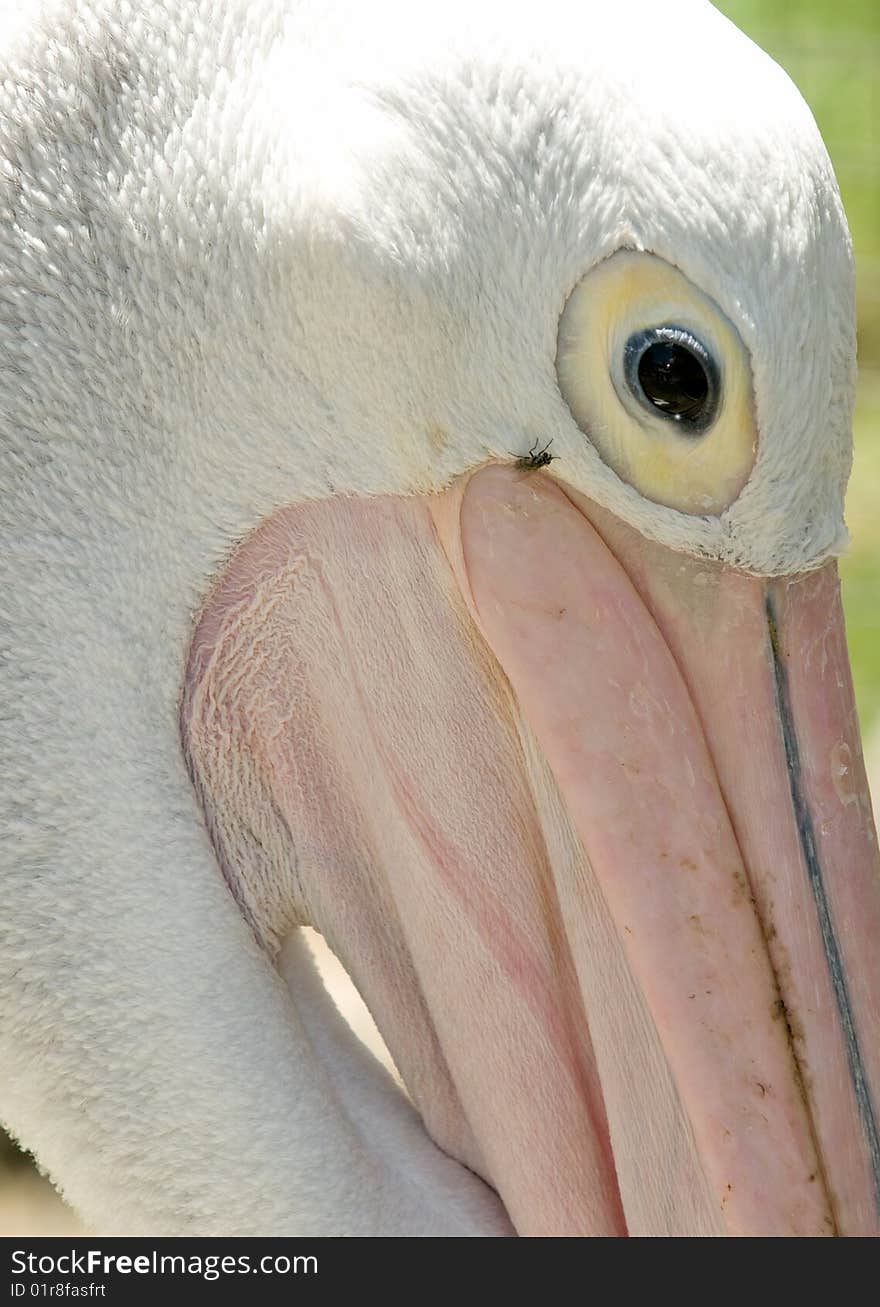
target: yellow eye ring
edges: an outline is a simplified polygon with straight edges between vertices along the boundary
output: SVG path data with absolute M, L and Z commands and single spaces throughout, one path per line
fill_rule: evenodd
M 749 359 L 737 331 L 715 302 L 696 288 L 679 270 L 654 255 L 622 249 L 591 270 L 571 292 L 560 319 L 556 366 L 560 390 L 581 430 L 589 437 L 605 463 L 648 499 L 691 514 L 719 514 L 734 501 L 751 474 L 757 446 Z

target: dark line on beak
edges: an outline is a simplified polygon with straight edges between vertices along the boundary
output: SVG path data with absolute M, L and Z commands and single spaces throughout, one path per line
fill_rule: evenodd
M 769 594 L 766 601 L 766 613 L 773 659 L 777 707 L 781 725 L 796 825 L 818 918 L 824 950 L 843 1032 L 849 1071 L 863 1131 L 869 1154 L 877 1207 L 880 1212 L 880 1138 L 855 1027 L 840 949 L 833 922 L 817 850 L 812 820 L 803 791 L 799 746 L 791 707 L 787 673 L 780 654 L 777 623 Z

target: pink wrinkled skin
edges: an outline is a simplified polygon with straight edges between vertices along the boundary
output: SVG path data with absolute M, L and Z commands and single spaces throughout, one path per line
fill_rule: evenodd
M 301 922 L 315 923 L 342 957 L 375 1017 L 427 1127 L 437 1143 L 496 1186 L 519 1233 L 547 1235 L 696 1234 L 806 1235 L 878 1233 L 870 1160 L 792 807 L 762 582 L 652 546 L 587 502 L 574 503 L 549 478 L 490 466 L 436 500 L 342 500 L 281 511 L 244 543 L 209 599 L 192 643 L 183 716 L 186 750 L 227 880 L 270 952 Z M 778 649 L 801 750 L 803 790 L 812 813 L 868 1085 L 877 1085 L 878 989 L 869 940 L 877 937 L 876 846 L 866 800 L 833 568 L 770 586 Z

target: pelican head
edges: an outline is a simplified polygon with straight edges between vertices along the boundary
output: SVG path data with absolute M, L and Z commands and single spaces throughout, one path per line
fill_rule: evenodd
M 6 1121 L 95 1228 L 127 1234 L 876 1234 L 880 1231 L 878 861 L 853 701 L 834 559 L 843 549 L 854 365 L 852 252 L 832 168 L 810 113 L 784 73 L 704 0 L 654 3 L 443 4 L 428 15 L 391 0 L 362 5 L 193 0 L 45 0 L 0 36 L 2 460 L 4 917 L 0 946 L 0 1102 Z M 406 1097 L 339 1020 L 301 944 L 304 924 L 326 935 L 368 1003 L 407 1086 Z

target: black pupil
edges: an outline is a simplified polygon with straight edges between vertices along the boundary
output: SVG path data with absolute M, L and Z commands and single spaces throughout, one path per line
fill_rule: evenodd
M 638 378 L 646 397 L 669 417 L 681 420 L 695 420 L 700 417 L 709 391 L 709 381 L 702 364 L 689 349 L 679 344 L 666 341 L 657 341 L 645 350 L 638 364 Z

